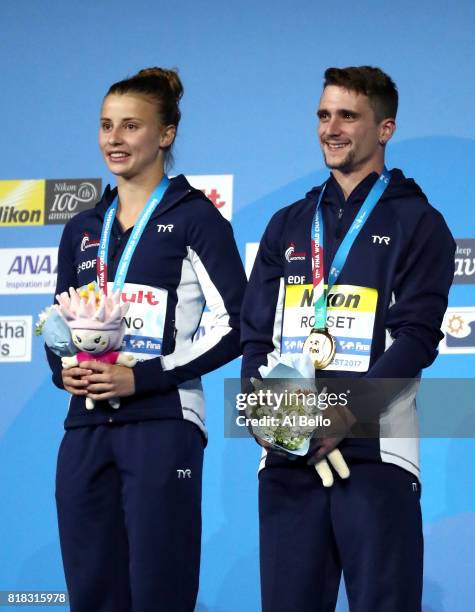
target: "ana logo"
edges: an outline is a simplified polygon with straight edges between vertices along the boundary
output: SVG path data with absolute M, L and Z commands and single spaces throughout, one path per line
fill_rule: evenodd
M 88 233 L 84 233 L 83 237 L 81 241 L 80 249 L 83 253 L 88 248 L 98 247 L 100 243 L 100 240 L 96 239 L 91 239 L 90 235 Z
M 174 224 L 163 225 L 159 224 L 157 225 L 158 233 L 163 232 L 167 232 L 171 233 L 174 227 Z
M 285 258 L 288 262 L 297 261 L 304 261 L 306 258 L 306 253 L 304 252 L 296 252 L 295 249 L 295 245 L 294 243 L 290 243 L 289 247 L 286 249 L 285 254 Z
M 28 248 L 0 249 L 0 294 L 19 294 L 51 293 L 55 288 L 57 269 L 57 248 Z
M 462 307 L 460 308 L 448 308 L 443 320 L 442 331 L 445 335 L 439 346 L 440 353 L 475 353 L 475 307 Z
M 384 244 L 387 246 L 389 246 L 390 241 L 390 237 L 388 236 L 384 236 L 372 235 L 373 243 L 374 244 Z
M 23 256 L 17 255 L 14 259 L 8 271 L 8 275 L 16 274 L 21 275 L 29 274 L 36 275 L 43 273 L 50 274 L 57 274 L 57 263 L 55 259 L 54 263 L 51 255 L 38 255 L 34 256 L 30 255 Z

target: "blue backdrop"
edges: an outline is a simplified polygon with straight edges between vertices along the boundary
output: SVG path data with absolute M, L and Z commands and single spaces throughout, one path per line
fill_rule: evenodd
M 475 238 L 473 168 L 475 154 L 473 30 L 475 8 L 469 0 L 384 3 L 373 1 L 332 3 L 281 0 L 197 3 L 185 0 L 128 3 L 122 0 L 81 3 L 21 0 L 2 3 L 1 82 L 2 179 L 43 179 L 100 177 L 109 182 L 96 142 L 100 101 L 110 84 L 146 66 L 178 67 L 185 86 L 174 173 L 234 176 L 233 224 L 243 259 L 246 242 L 257 242 L 272 212 L 298 198 L 326 176 L 316 137 L 316 109 L 325 67 L 366 64 L 379 65 L 393 77 L 401 93 L 397 132 L 388 149 L 388 165 L 400 167 L 421 184 L 432 203 L 443 212 L 456 238 Z M 34 340 L 31 361 L 16 363 L 0 362 L 0 590 L 63 590 L 64 586 L 54 507 L 54 469 L 68 398 L 52 386 L 40 341 Z M 210 440 L 206 453 L 204 484 L 204 529 L 199 612 L 259 611 L 256 473 L 259 451 L 251 441 L 223 438 L 222 378 L 239 374 L 238 361 L 206 377 Z M 426 538 L 424 612 L 464 612 L 475 608 L 473 587 L 475 536 L 473 439 L 422 440 L 423 502 Z M 62 225 L 33 227 L 0 227 L 0 248 L 57 247 Z M 475 342 L 462 354 L 442 354 L 425 375 L 443 377 L 473 377 Z M 51 299 L 47 294 L 0 295 L 0 316 L 36 315 Z M 475 310 L 474 286 L 469 283 L 452 287 L 449 306 Z M 343 596 L 338 611 L 348 610 Z

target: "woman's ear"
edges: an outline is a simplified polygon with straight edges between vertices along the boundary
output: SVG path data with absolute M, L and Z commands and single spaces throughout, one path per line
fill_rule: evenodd
M 176 136 L 176 125 L 169 125 L 161 130 L 160 141 L 160 148 L 169 148 L 173 143 Z

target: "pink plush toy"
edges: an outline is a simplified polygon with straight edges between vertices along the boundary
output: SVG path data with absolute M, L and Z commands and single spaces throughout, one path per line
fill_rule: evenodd
M 80 362 L 93 360 L 105 363 L 116 364 L 132 367 L 136 364 L 136 360 L 132 355 L 119 352 L 125 332 L 125 325 L 123 318 L 129 307 L 128 303 L 120 304 L 120 292 L 116 292 L 110 295 L 105 295 L 102 291 L 96 292 L 94 285 L 90 284 L 87 289 L 79 291 L 71 287 L 68 293 L 64 292 L 56 296 L 59 306 L 59 311 L 65 320 L 71 331 L 73 343 L 80 351 L 72 357 L 62 357 L 63 368 L 67 369 L 78 366 Z M 114 408 L 119 408 L 121 401 L 117 398 L 111 398 L 108 403 Z M 86 398 L 86 407 L 89 411 L 94 408 L 95 402 L 90 398 Z

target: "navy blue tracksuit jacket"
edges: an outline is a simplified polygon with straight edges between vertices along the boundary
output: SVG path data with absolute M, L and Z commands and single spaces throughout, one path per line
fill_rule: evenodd
M 333 363 L 316 375 L 321 377 L 414 378 L 435 359 L 441 335 L 440 329 L 454 272 L 454 241 L 441 214 L 430 205 L 418 185 L 395 168 L 388 186 L 354 243 L 341 273 L 328 297 L 328 329 L 337 338 L 337 351 Z M 280 210 L 272 217 L 262 238 L 242 308 L 242 378 L 260 377 L 260 369 L 276 364 L 281 354 L 300 351 L 313 325 L 311 226 L 321 185 L 307 193 L 304 199 Z M 391 412 L 404 420 L 407 434 L 407 422 L 415 423 L 410 439 L 398 440 L 394 432 L 385 438 L 385 421 L 380 422 L 380 440 L 345 440 L 340 447 L 345 456 L 394 463 L 419 477 L 419 465 L 414 390 L 392 405 L 386 416 L 391 422 Z M 324 259 L 326 275 L 339 246 L 378 175 L 372 172 L 354 189 L 346 203 L 342 190 L 331 175 L 322 202 L 324 229 Z
M 140 362 L 133 368 L 136 392 L 132 397 L 121 398 L 120 410 L 112 410 L 106 402 L 98 402 L 94 410 L 86 411 L 83 397 L 72 396 L 65 428 L 115 422 L 121 423 L 154 419 L 188 419 L 205 432 L 205 412 L 201 376 L 223 365 L 239 355 L 239 315 L 246 279 L 231 227 L 202 192 L 191 187 L 181 174 L 172 179 L 162 201 L 151 217 L 132 258 L 121 297 L 131 303 L 126 317 L 127 329 L 122 350 L 133 353 Z M 104 215 L 117 192 L 107 187 L 100 202 L 92 209 L 78 214 L 65 227 L 59 249 L 56 293 L 67 291 L 70 286 L 79 287 L 96 280 L 96 258 Z M 131 231 L 122 232 L 119 223 L 115 218 L 109 243 L 108 280 L 113 282 L 117 266 Z M 62 389 L 61 360 L 47 348 L 47 354 L 55 384 Z M 210 331 L 193 342 L 206 303 L 210 313 Z

